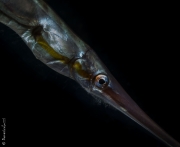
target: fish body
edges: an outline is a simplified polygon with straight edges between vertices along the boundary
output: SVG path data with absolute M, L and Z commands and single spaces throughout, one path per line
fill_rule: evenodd
M 2 12 L 0 14 L 0 21 L 15 31 L 21 37 L 37 58 L 51 68 L 59 73 L 71 78 L 77 81 L 85 90 L 93 95 L 93 96 L 102 98 L 106 97 L 105 101 L 128 116 L 135 121 L 152 133 L 161 139 L 170 146 L 173 144 L 175 144 L 171 146 L 178 146 L 180 145 L 169 136 L 152 121 L 135 103 L 129 96 L 115 80 L 107 69 L 99 59 L 94 51 L 87 45 L 82 41 L 66 26 L 62 20 L 58 18 L 50 8 L 42 1 L 32 1 L 28 0 L 21 3 L 27 7 L 23 7 L 18 4 L 22 1 L 18 0 L 15 5 L 13 1 L 6 1 L 2 0 L 0 3 L 0 8 Z M 102 80 L 102 85 L 100 81 L 100 80 Z
M 69 62 L 78 58 L 82 58 L 83 55 L 89 50 L 89 46 L 88 46 L 80 39 L 66 26 L 62 20 L 58 18 L 53 11 L 42 2 L 34 1 L 29 0 L 25 1 L 17 0 L 15 4 L 14 1 L 1 1 L 0 5 L 1 5 L 2 12 L 8 13 L 5 15 L 1 15 L 1 20 L 6 20 L 2 22 L 15 31 L 21 37 L 37 58 L 54 70 L 66 76 L 71 77 L 69 71 L 68 66 Z M 13 22 L 8 16 L 13 17 Z M 21 4 L 26 6 L 22 7 L 19 3 L 23 3 Z

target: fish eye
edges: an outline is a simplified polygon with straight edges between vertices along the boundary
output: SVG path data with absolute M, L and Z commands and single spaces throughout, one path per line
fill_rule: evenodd
M 106 75 L 100 74 L 96 76 L 94 81 L 94 85 L 99 88 L 102 89 L 106 87 L 108 85 L 109 81 L 108 77 Z

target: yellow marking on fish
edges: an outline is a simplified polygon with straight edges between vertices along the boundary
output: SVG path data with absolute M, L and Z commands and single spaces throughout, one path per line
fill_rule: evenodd
M 41 35 L 37 35 L 39 36 L 36 36 L 36 40 L 39 45 L 48 52 L 51 56 L 57 60 L 59 60 L 63 63 L 65 64 L 69 62 L 70 60 L 70 59 L 60 54 L 53 49 L 44 39 Z
M 44 49 L 54 58 L 57 60 L 61 60 L 60 61 L 65 64 L 69 63 L 70 59 L 56 52 L 44 39 L 41 35 L 38 35 L 35 37 L 38 44 Z M 88 79 L 90 78 L 90 74 L 86 71 L 82 69 L 82 65 L 78 62 L 75 62 L 73 65 L 73 69 L 75 69 L 78 74 L 82 77 L 84 78 L 88 78 Z
M 89 79 L 90 78 L 90 74 L 86 71 L 82 69 L 82 65 L 78 62 L 75 62 L 73 65 L 73 67 L 80 76 L 84 78 L 88 78 Z

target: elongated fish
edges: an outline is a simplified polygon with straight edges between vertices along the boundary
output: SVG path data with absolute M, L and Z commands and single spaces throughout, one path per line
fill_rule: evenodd
M 141 110 L 138 106 L 123 89 L 120 85 L 111 74 L 92 49 L 71 31 L 59 17 L 51 10 L 47 4 L 40 0 L 0 0 L 0 22 L 11 28 L 13 30 L 19 35 L 30 49 L 37 59 L 41 61 L 49 67 L 59 73 L 72 79 L 76 81 L 89 93 L 96 97 L 100 98 L 104 101 L 123 113 L 153 134 L 169 146 L 174 147 L 180 147 L 180 144 L 167 134 Z

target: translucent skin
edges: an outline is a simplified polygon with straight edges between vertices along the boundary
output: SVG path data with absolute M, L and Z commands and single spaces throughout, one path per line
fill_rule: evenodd
M 1 15 L 2 24 L 3 23 L 14 30 L 21 37 L 37 58 L 54 70 L 66 76 L 70 77 L 70 75 L 67 62 L 76 58 L 81 58 L 89 48 L 85 43 L 81 40 L 70 30 L 66 26 L 62 20 L 57 17 L 54 13 L 45 3 L 41 1 L 37 1 L 27 0 L 26 1 L 18 0 L 16 2 L 12 1 L 1 1 L 0 6 L 3 13 L 6 13 L 6 15 Z M 65 57 L 66 58 L 66 62 L 64 62 Z
M 81 40 L 71 31 L 66 26 L 43 1 L 31 0 L 15 0 L 17 1 L 9 0 L 0 0 L 0 10 L 3 12 L 0 12 L 0 21 L 14 30 L 24 41 L 34 54 L 36 58 L 40 60 L 48 66 L 59 73 L 71 78 L 75 80 L 85 89 L 90 93 L 95 96 L 99 97 L 119 110 L 131 118 L 145 128 L 158 137 L 163 141 L 170 146 L 175 146 L 179 147 L 180 145 L 155 124 L 134 102 L 113 77 L 97 56 L 93 50 Z M 107 75 L 109 82 L 103 89 L 94 86 L 94 78 L 100 74 Z

